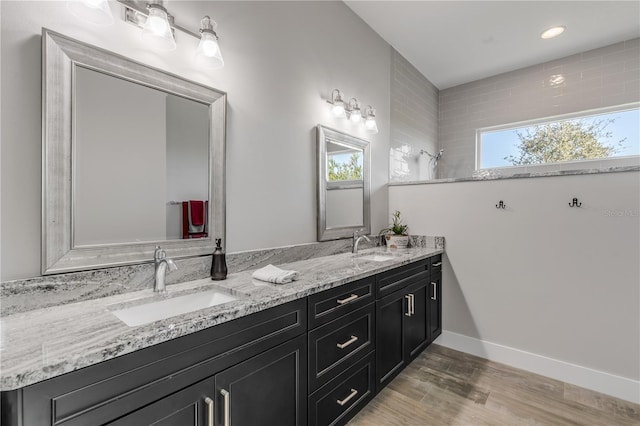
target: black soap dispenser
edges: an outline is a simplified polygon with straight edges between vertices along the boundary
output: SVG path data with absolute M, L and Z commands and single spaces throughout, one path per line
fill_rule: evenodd
M 213 280 L 222 280 L 226 279 L 227 273 L 227 269 L 225 255 L 222 250 L 221 243 L 221 239 L 216 239 L 216 247 L 212 255 L 211 278 Z

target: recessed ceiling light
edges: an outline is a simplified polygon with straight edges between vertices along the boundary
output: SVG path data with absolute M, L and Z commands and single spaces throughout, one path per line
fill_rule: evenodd
M 542 32 L 541 37 L 543 39 L 548 39 L 553 38 L 560 35 L 561 34 L 566 30 L 566 26 L 556 26 L 548 29 Z

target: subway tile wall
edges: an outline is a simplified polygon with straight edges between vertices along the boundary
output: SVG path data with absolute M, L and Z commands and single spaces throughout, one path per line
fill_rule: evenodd
M 477 128 L 503 124 L 640 101 L 640 37 L 574 55 L 446 89 L 439 92 L 439 108 L 438 135 L 439 147 L 445 150 L 443 157 L 438 166 L 440 178 L 470 177 L 475 169 L 475 133 Z
M 390 182 L 396 182 L 422 180 L 433 178 L 428 155 L 420 153 L 422 149 L 434 155 L 438 149 L 438 89 L 401 55 L 392 48 L 390 95 L 390 132 L 391 136 L 390 151 Z

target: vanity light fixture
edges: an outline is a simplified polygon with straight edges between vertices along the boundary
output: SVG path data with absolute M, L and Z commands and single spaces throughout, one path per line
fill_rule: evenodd
M 90 23 L 97 25 L 104 26 L 112 25 L 114 21 L 108 0 L 67 0 L 67 9 L 75 16 Z
M 201 38 L 196 53 L 196 61 L 204 67 L 211 69 L 217 69 L 223 67 L 224 63 L 218 42 L 218 37 L 215 31 L 217 24 L 209 16 L 205 16 L 201 21 L 200 30 Z
M 347 111 L 346 109 L 349 119 L 354 123 L 359 123 L 362 118 L 361 110 L 360 109 L 359 104 L 356 98 L 351 98 L 348 104 Z
M 334 116 L 338 118 L 346 118 L 353 123 L 359 123 L 364 122 L 364 126 L 367 132 L 374 134 L 378 133 L 378 129 L 375 117 L 375 110 L 370 104 L 365 108 L 363 113 L 360 107 L 360 104 L 356 98 L 352 98 L 345 105 L 343 93 L 339 89 L 334 89 L 331 94 L 331 98 L 332 99 L 325 101 L 331 105 L 331 111 Z
M 364 112 L 365 120 L 365 127 L 367 131 L 367 132 L 375 134 L 378 133 L 378 129 L 377 124 L 375 120 L 375 111 L 370 105 L 365 108 L 365 114 Z
M 215 69 L 223 67 L 224 63 L 215 30 L 217 24 L 207 15 L 201 20 L 199 33 L 196 33 L 176 24 L 173 16 L 169 13 L 164 5 L 167 1 L 155 0 L 147 4 L 146 8 L 141 6 L 139 1 L 127 0 L 116 0 L 124 6 L 124 20 L 143 29 L 143 38 L 150 40 L 157 49 L 168 50 L 174 50 L 176 46 L 176 30 L 200 40 L 195 55 L 195 62 L 204 68 Z M 99 1 L 97 0 L 84 0 L 88 1 Z
M 176 44 L 172 28 L 173 17 L 169 15 L 166 8 L 158 2 L 147 4 L 148 15 L 143 27 L 142 37 L 149 42 L 155 47 L 161 50 L 171 51 L 176 49 Z
M 327 100 L 327 104 L 328 103 L 332 105 L 331 111 L 335 117 L 345 117 L 345 109 L 344 102 L 342 98 L 342 93 L 338 89 L 334 89 L 331 96 L 331 100 Z
M 558 36 L 563 33 L 566 29 L 566 27 L 564 26 L 554 26 L 542 32 L 540 36 L 543 39 L 550 39 Z

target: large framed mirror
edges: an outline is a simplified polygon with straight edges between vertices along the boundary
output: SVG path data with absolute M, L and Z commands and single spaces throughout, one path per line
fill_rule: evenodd
M 43 28 L 43 170 L 42 275 L 152 261 L 155 245 L 162 245 L 169 257 L 178 258 L 208 254 L 213 251 L 215 238 L 225 239 L 225 150 L 226 94 L 222 92 L 155 69 Z
M 355 231 L 363 230 L 366 234 L 370 234 L 370 153 L 369 142 L 318 124 L 317 129 L 317 170 L 318 174 L 317 213 L 318 222 L 317 227 L 317 233 L 318 241 L 324 241 L 351 237 Z

